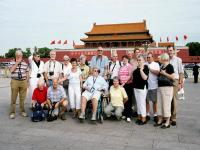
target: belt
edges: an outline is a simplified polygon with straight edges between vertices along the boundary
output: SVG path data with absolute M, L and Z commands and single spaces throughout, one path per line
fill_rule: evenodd
M 23 81 L 27 79 L 17 79 L 11 78 L 14 80 Z

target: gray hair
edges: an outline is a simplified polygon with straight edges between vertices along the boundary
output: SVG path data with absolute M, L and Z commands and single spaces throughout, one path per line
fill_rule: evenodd
M 37 84 L 39 87 L 39 84 L 43 84 L 44 85 L 45 84 L 44 80 L 40 79 L 39 80 Z
M 18 50 L 15 52 L 15 56 L 18 55 L 23 55 L 22 50 Z
M 145 60 L 145 59 L 143 55 L 141 54 L 137 57 L 137 59 L 141 58 L 144 62 Z
M 160 55 L 160 60 L 169 60 L 169 55 L 167 53 L 163 53 L 165 54 Z
M 86 60 L 86 56 L 85 55 L 81 55 L 79 58 L 81 61 L 84 57 Z
M 56 80 L 58 83 L 59 78 L 55 77 L 51 80 L 54 81 Z
M 116 76 L 112 78 L 114 79 L 112 80 L 116 80 L 120 81 L 120 78 L 117 76 Z

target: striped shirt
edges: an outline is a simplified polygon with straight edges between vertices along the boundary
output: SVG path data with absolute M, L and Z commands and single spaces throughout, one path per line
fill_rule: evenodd
M 119 76 L 121 84 L 127 83 L 127 81 L 131 75 L 130 72 L 131 70 L 132 72 L 132 66 L 129 64 L 122 66 L 119 71 Z
M 23 80 L 27 79 L 27 72 L 29 72 L 29 68 L 27 63 L 25 61 L 21 61 L 23 62 L 19 63 L 15 70 L 11 73 L 11 78 L 17 80 Z M 10 66 L 8 67 L 11 68 L 16 64 L 16 61 L 12 61 Z

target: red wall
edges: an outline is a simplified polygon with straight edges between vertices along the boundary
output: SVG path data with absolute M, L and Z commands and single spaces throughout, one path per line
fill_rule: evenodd
M 92 56 L 96 55 L 96 49 L 94 50 L 90 49 L 92 50 L 57 50 L 57 55 L 56 59 L 59 61 L 62 61 L 64 55 L 68 55 L 71 58 L 76 57 L 74 58 L 78 58 L 83 54 L 87 56 L 87 60 L 91 60 Z M 181 59 L 182 57 L 183 63 L 191 63 L 195 62 L 200 63 L 200 56 L 189 56 L 189 52 L 188 48 L 180 48 L 178 53 L 177 54 Z M 166 48 L 150 48 L 149 50 L 154 53 L 154 54 L 157 59 L 157 56 L 163 53 L 165 53 L 164 52 Z M 123 55 L 126 55 L 127 51 L 128 50 L 119 49 L 118 51 L 117 49 L 118 56 L 120 60 Z M 108 56 L 110 59 L 111 54 L 110 50 L 104 50 L 104 55 Z M 12 60 L 13 59 L 10 59 L 0 58 L 0 62 L 8 62 Z M 45 62 L 49 59 L 47 58 L 43 58 L 41 59 Z M 27 61 L 27 58 L 24 60 Z

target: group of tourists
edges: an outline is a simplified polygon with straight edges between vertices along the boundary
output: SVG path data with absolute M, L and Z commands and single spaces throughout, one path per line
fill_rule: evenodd
M 87 102 L 91 100 L 92 102 L 92 110 L 91 121 L 97 121 L 97 107 L 103 91 L 108 93 L 109 102 L 103 110 L 106 118 L 114 117 L 118 120 L 124 119 L 130 123 L 133 117 L 137 117 L 136 124 L 140 125 L 144 125 L 151 119 L 150 106 L 150 100 L 153 104 L 153 118 L 155 127 L 159 126 L 163 129 L 169 128 L 171 124 L 175 127 L 176 123 L 177 103 L 178 92 L 183 86 L 183 75 L 184 73 L 181 59 L 175 55 L 175 47 L 169 46 L 166 53 L 161 54 L 158 59 L 158 62 L 154 61 L 154 56 L 152 52 L 144 53 L 138 48 L 128 51 L 127 55 L 122 56 L 122 61 L 119 61 L 117 52 L 113 52 L 111 55 L 111 60 L 109 60 L 107 56 L 103 55 L 103 47 L 97 47 L 97 54 L 92 57 L 89 66 L 86 62 L 86 56 L 82 55 L 78 58 L 70 58 L 67 55 L 63 56 L 63 61 L 62 63 L 56 60 L 56 51 L 52 50 L 50 53 L 50 59 L 45 63 L 40 59 L 40 55 L 36 52 L 29 59 L 29 63 L 26 63 L 22 58 L 22 51 L 16 51 L 16 56 L 15 61 L 12 62 L 10 67 L 11 77 L 11 95 L 10 116 L 11 120 L 15 118 L 15 106 L 17 97 L 19 93 L 20 109 L 21 116 L 27 117 L 28 116 L 25 110 L 24 102 L 27 95 L 31 100 L 31 108 L 35 107 L 39 104 L 43 108 L 49 110 L 53 109 L 54 115 L 61 118 L 62 120 L 66 120 L 66 110 L 72 110 L 72 118 L 77 118 L 83 121 L 86 117 L 86 112 Z

